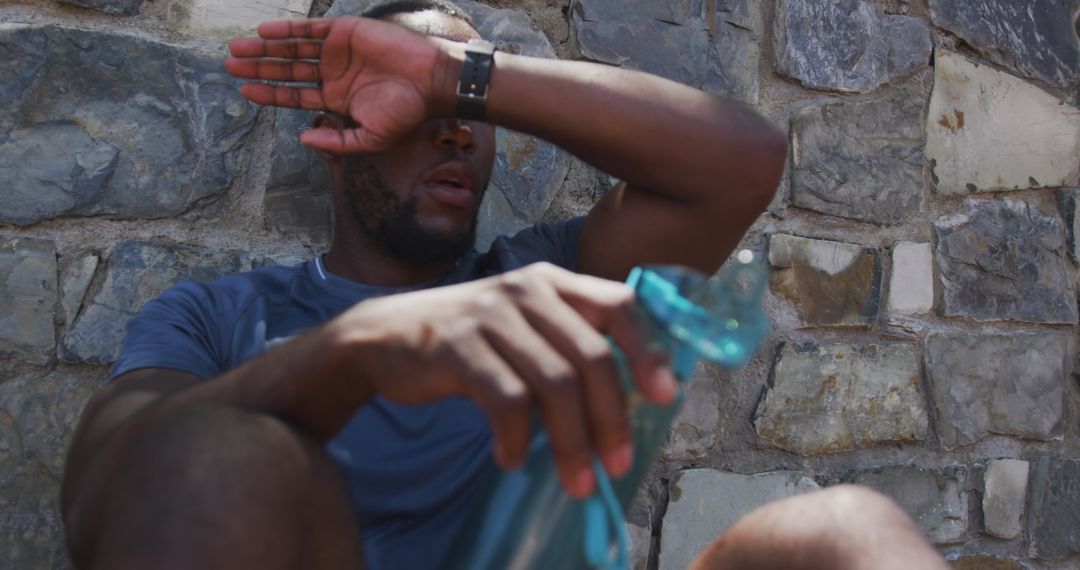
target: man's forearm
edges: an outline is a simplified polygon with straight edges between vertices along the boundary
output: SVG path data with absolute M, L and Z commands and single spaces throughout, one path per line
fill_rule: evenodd
M 117 428 L 132 429 L 131 424 L 149 424 L 159 417 L 181 407 L 202 404 L 224 405 L 277 416 L 320 440 L 330 439 L 354 411 L 370 397 L 360 378 L 347 379 L 333 325 L 329 324 L 311 331 L 220 376 L 188 385 L 156 382 L 152 379 L 135 379 L 129 383 L 122 379 L 102 391 L 88 407 L 84 439 L 97 440 L 107 437 Z
M 775 163 L 786 154 L 786 135 L 749 107 L 657 76 L 589 62 L 570 62 L 497 53 L 487 109 L 489 122 L 539 136 L 553 142 L 600 169 L 645 190 L 693 202 L 720 183 L 733 189 L 775 188 Z

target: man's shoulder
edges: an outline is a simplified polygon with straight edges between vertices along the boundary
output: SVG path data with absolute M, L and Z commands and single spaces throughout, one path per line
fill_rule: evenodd
M 573 271 L 577 271 L 578 251 L 578 242 L 585 217 L 578 217 L 565 220 L 535 224 L 520 231 L 512 236 L 501 236 L 493 242 L 487 254 L 489 264 L 498 264 L 497 271 L 507 271 L 538 262 L 548 262 Z
M 223 304 L 236 306 L 244 304 L 246 299 L 257 296 L 287 294 L 296 280 L 305 276 L 307 262 L 293 265 L 270 265 L 239 273 L 227 275 L 211 281 L 182 280 L 176 283 L 159 297 L 158 301 L 183 300 L 192 300 L 219 306 Z

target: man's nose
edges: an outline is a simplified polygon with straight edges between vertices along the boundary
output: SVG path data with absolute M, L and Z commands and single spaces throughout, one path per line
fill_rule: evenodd
M 457 119 L 450 119 L 439 122 L 434 142 L 436 146 L 449 149 L 458 148 L 471 155 L 475 150 L 475 144 L 471 127 L 468 124 Z

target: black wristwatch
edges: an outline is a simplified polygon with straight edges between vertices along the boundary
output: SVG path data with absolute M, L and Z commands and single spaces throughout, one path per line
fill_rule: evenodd
M 484 121 L 486 114 L 486 106 L 489 84 L 494 61 L 495 44 L 487 41 L 474 39 L 469 41 L 466 47 L 465 56 L 457 88 L 457 116 L 462 119 Z

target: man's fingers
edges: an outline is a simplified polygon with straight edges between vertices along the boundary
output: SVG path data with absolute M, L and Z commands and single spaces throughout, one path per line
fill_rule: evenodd
M 321 90 L 313 88 L 298 88 L 277 86 L 259 83 L 248 83 L 241 86 L 240 91 L 245 98 L 257 104 L 261 105 L 318 110 L 328 110 L 322 94 Z
M 625 395 L 620 383 L 619 372 L 610 343 L 576 312 L 553 294 L 554 299 L 534 299 L 523 302 L 522 311 L 529 323 L 569 361 L 581 377 L 581 387 L 593 448 L 598 454 L 608 472 L 614 476 L 623 476 L 632 465 L 632 448 L 630 428 L 626 412 Z
M 353 129 L 338 130 L 329 128 L 319 128 L 306 131 L 301 134 L 300 139 L 302 144 L 334 154 L 343 155 L 361 154 L 380 151 L 385 148 L 383 141 L 373 136 L 367 131 L 361 127 Z
M 475 347 L 469 351 L 468 373 L 464 379 L 466 394 L 486 413 L 495 438 L 494 451 L 496 462 L 505 469 L 519 466 L 525 457 L 531 437 L 530 417 L 531 403 L 527 386 L 498 354 L 478 340 Z
M 264 39 L 282 39 L 297 38 L 320 39 L 325 38 L 329 33 L 333 22 L 333 18 L 311 19 L 304 18 L 300 19 L 276 20 L 263 23 L 258 26 L 258 35 Z
M 289 61 L 260 58 L 242 58 L 230 57 L 225 60 L 224 67 L 228 73 L 238 78 L 255 79 L 270 81 L 286 81 L 312 83 L 319 83 L 321 79 L 318 65 L 310 62 Z
M 228 45 L 230 54 L 235 57 L 247 58 L 256 57 L 268 57 L 288 59 L 308 59 L 315 60 L 321 57 L 323 42 L 318 40 L 295 39 L 277 40 L 268 40 L 252 37 L 243 37 L 231 40 Z
M 582 388 L 577 370 L 512 307 L 490 315 L 486 320 L 494 325 L 484 328 L 485 337 L 503 358 L 529 386 L 549 439 L 563 485 L 572 496 L 579 498 L 590 496 L 595 486 L 590 461 L 591 456 L 589 434 L 586 424 L 591 424 L 591 418 L 585 418 L 586 408 L 582 400 Z M 610 405 L 617 408 L 621 402 L 613 401 Z
M 639 390 L 652 402 L 665 405 L 673 401 L 677 394 L 678 387 L 665 356 L 649 349 L 647 339 L 638 320 L 636 304 L 633 293 L 625 284 L 564 271 L 554 276 L 553 282 L 560 296 L 596 329 L 611 336 L 626 355 L 630 369 Z

